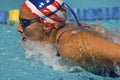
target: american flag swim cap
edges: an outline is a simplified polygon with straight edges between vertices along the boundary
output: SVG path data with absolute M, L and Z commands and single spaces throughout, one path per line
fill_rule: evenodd
M 67 7 L 63 6 L 63 0 L 26 0 L 24 4 L 22 6 L 32 13 L 37 19 L 39 17 L 43 19 L 42 22 L 43 23 L 48 26 L 54 28 L 56 27 L 56 23 L 58 25 L 59 23 L 59 25 L 63 23 L 65 23 L 65 22 L 67 18 L 65 17 L 67 17 L 66 12 L 66 8 Z

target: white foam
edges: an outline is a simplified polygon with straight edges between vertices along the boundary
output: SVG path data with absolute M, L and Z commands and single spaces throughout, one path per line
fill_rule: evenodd
M 114 36 L 111 37 L 113 41 L 114 42 L 118 44 L 120 44 L 120 32 L 114 27 L 111 28 L 111 34 Z
M 109 29 L 106 29 L 102 26 L 104 25 L 98 24 L 97 23 L 96 30 L 96 31 L 101 33 L 101 35 L 108 38 L 108 40 L 110 40 L 114 42 L 115 43 L 120 44 L 120 31 L 117 30 L 116 27 L 111 27 L 110 31 Z M 107 35 L 106 33 L 107 31 Z M 109 36 L 110 35 L 112 36 Z
M 58 70 L 65 71 L 66 67 L 66 66 L 61 65 L 59 62 L 59 61 L 61 58 L 62 57 L 57 57 L 56 54 L 57 53 L 55 48 L 53 48 L 53 46 L 49 44 L 43 45 L 45 46 L 41 45 L 41 43 L 30 41 L 29 40 L 25 42 L 22 42 L 22 45 L 25 51 L 25 54 L 26 58 L 30 58 L 33 57 L 37 60 L 39 61 L 40 60 L 46 65 L 53 66 L 51 67 L 55 70 Z

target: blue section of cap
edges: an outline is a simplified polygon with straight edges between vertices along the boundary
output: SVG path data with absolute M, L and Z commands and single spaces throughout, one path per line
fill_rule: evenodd
M 39 10 L 46 7 L 55 1 L 56 0 L 28 0 L 35 5 L 38 10 L 39 8 Z

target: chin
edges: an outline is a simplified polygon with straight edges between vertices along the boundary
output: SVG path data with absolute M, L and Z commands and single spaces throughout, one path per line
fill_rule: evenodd
M 24 37 L 23 36 L 22 41 L 26 41 L 28 39 Z

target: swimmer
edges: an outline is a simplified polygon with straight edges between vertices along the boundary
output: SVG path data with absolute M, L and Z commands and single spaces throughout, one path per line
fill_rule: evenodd
M 98 25 L 81 24 L 81 25 L 84 29 L 79 28 L 75 23 L 66 23 L 67 19 L 67 8 L 63 5 L 63 1 L 61 0 L 26 0 L 23 4 L 20 9 L 20 16 L 19 14 L 20 25 L 19 25 L 17 30 L 20 32 L 22 37 L 23 37 L 23 41 L 30 40 L 39 42 L 43 44 L 50 44 L 57 48 L 58 53 L 57 53 L 60 57 L 71 60 L 74 64 L 72 65 L 78 65 L 82 67 L 84 69 L 88 71 L 90 71 L 94 73 L 95 70 L 98 70 L 105 67 L 112 67 L 116 66 L 120 67 L 120 45 L 110 40 L 110 38 L 112 35 L 107 31 L 106 31 L 103 33 L 100 32 L 97 28 Z M 89 29 L 85 26 L 88 26 L 92 29 Z

